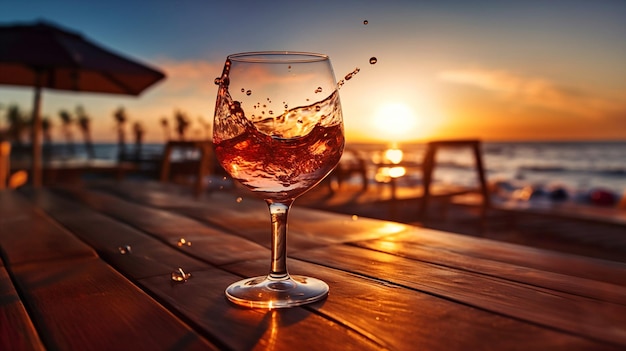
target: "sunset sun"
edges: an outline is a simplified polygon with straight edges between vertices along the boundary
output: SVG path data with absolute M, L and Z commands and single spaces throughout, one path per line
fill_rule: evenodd
M 419 121 L 410 107 L 403 103 L 388 103 L 381 106 L 375 113 L 373 121 L 373 127 L 376 132 L 376 137 L 385 139 L 404 140 L 415 138 L 414 134 L 419 126 Z

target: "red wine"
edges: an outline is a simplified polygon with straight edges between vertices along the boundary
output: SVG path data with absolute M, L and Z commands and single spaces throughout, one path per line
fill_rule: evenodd
M 228 173 L 262 198 L 270 200 L 279 200 L 294 199 L 319 182 L 335 167 L 341 157 L 344 145 L 343 127 L 341 123 L 325 127 L 318 124 L 305 136 L 294 138 L 280 138 L 269 135 L 256 129 L 250 122 L 245 128 L 244 132 L 233 138 L 216 142 L 214 146 L 217 158 Z

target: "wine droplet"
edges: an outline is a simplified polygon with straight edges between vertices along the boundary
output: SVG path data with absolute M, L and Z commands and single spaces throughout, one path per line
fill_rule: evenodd
M 220 77 L 216 77 L 214 80 L 214 84 L 217 85 L 219 85 L 221 81 Z
M 322 87 L 318 87 L 315 91 L 315 93 L 321 93 L 322 91 Z
M 184 238 L 180 238 L 178 242 L 177 241 L 177 246 L 181 247 L 184 246 L 190 246 L 192 245 L 191 241 L 189 241 Z
M 171 275 L 171 277 L 172 281 L 179 282 L 184 282 L 188 280 L 191 276 L 191 274 L 189 273 L 183 272 L 185 271 L 181 268 L 176 269 L 178 270 L 172 272 Z
M 357 67 L 355 70 L 346 75 L 344 78 L 347 81 L 353 78 L 360 70 L 361 69 Z
M 246 95 L 250 96 L 252 93 L 252 91 L 251 90 L 247 90 L 246 93 Z
M 243 198 L 241 197 L 237 197 L 236 200 L 237 203 L 241 203 L 243 200 Z
M 118 247 L 118 251 L 123 255 L 127 254 L 131 254 L 132 253 L 132 249 L 130 245 L 123 245 Z
M 245 91 L 244 87 L 243 89 L 242 87 L 241 92 L 244 93 Z
M 368 25 L 369 21 L 368 20 L 364 20 L 363 23 L 364 25 Z
M 377 63 L 377 59 L 376 57 L 372 57 L 369 59 L 369 63 L 372 64 L 372 65 Z

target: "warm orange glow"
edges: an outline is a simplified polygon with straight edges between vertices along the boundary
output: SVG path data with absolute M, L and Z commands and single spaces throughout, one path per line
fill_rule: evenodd
M 379 182 L 384 183 L 391 181 L 392 178 L 398 178 L 403 176 L 407 173 L 405 167 L 396 166 L 394 167 L 380 167 L 377 172 L 375 176 L 375 180 Z
M 394 164 L 398 164 L 402 161 L 403 157 L 403 151 L 399 149 L 392 148 L 385 151 L 385 159 L 389 161 Z
M 389 103 L 381 106 L 375 113 L 373 121 L 373 125 L 375 132 L 375 136 L 379 138 L 391 140 L 406 140 L 412 138 L 419 124 L 417 119 L 409 106 L 403 103 Z

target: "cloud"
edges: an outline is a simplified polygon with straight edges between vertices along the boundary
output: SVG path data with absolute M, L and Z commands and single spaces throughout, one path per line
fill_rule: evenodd
M 214 79 L 220 75 L 223 67 L 223 62 L 214 62 L 195 60 L 185 60 L 161 59 L 156 61 L 156 65 L 166 74 L 166 79 L 156 85 L 138 100 L 133 102 L 128 102 L 129 111 L 135 110 L 140 115 L 153 119 L 172 115 L 175 110 L 180 110 L 192 116 L 203 115 L 206 119 L 212 116 L 217 91 L 217 87 L 214 83 Z
M 594 95 L 577 88 L 564 86 L 545 78 L 519 75 L 505 71 L 478 69 L 445 70 L 439 74 L 439 78 L 445 81 L 458 84 L 473 86 L 496 93 L 500 98 L 513 102 L 518 105 L 547 108 L 557 111 L 565 112 L 584 117 L 596 119 L 623 113 L 626 109 L 622 99 L 615 99 L 611 97 Z
M 204 61 L 177 61 L 169 59 L 160 59 L 157 63 L 160 68 L 166 73 L 167 77 L 159 88 L 161 95 L 186 95 L 191 94 L 199 96 L 205 96 L 208 92 L 215 96 L 216 88 L 213 80 L 220 75 L 223 67 L 223 62 L 215 63 Z

